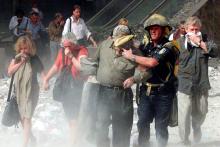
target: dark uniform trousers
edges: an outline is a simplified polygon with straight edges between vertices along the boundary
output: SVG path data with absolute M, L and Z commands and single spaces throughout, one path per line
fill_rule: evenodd
M 133 120 L 133 94 L 131 89 L 123 89 L 123 87 L 116 87 L 100 86 L 100 90 L 98 95 L 97 112 L 97 133 L 97 147 L 110 147 L 110 141 L 108 136 L 109 134 L 109 128 L 112 123 L 112 146 L 115 147 L 129 147 L 130 145 L 130 138 Z
M 157 139 L 158 147 L 165 147 L 167 143 L 168 139 L 168 129 L 167 129 L 169 121 L 169 113 L 170 115 L 172 101 L 174 94 L 173 92 L 169 92 L 165 90 L 156 89 L 152 89 L 151 93 L 148 95 L 147 93 L 146 86 L 142 86 L 140 90 L 140 102 L 138 108 L 138 118 L 139 116 L 138 125 L 138 132 L 139 130 L 138 142 L 140 147 L 148 147 L 150 146 L 149 142 L 150 136 L 150 123 L 152 123 L 154 117 L 155 119 L 156 139 Z

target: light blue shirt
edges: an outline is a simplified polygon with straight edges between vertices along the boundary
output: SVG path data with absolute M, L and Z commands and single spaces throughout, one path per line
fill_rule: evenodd
M 42 23 L 40 22 L 39 22 L 35 24 L 34 24 L 30 22 L 29 23 L 27 29 L 30 31 L 33 39 L 34 40 L 40 39 L 40 32 L 42 31 L 46 31 L 46 30 Z

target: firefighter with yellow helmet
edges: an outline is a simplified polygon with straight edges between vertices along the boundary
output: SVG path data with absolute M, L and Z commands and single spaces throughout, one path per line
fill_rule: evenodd
M 143 82 L 140 88 L 140 98 L 138 108 L 138 118 L 139 116 L 138 125 L 138 129 L 139 133 L 138 140 L 139 147 L 149 147 L 150 145 L 149 141 L 150 137 L 150 123 L 152 123 L 155 118 L 155 124 L 157 144 L 158 147 L 164 147 L 167 145 L 168 137 L 168 130 L 169 118 L 172 104 L 175 93 L 175 88 L 174 84 L 176 79 L 174 75 L 174 69 L 175 63 L 178 57 L 179 53 L 175 46 L 168 40 L 167 36 L 171 28 L 167 20 L 164 16 L 158 14 L 154 14 L 146 20 L 144 24 L 144 28 L 149 32 L 150 40 L 148 44 L 140 48 L 144 57 L 132 54 L 132 50 L 124 50 L 123 55 L 124 57 L 144 66 L 151 69 L 152 73 L 152 77 L 145 82 Z

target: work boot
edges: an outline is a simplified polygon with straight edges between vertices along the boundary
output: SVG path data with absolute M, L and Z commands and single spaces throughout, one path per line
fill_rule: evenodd
M 196 143 L 200 142 L 202 136 L 201 127 L 194 129 L 193 132 L 194 142 Z

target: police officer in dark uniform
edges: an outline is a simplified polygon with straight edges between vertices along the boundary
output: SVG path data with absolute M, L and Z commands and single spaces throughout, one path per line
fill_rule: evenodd
M 153 14 L 144 24 L 144 28 L 149 32 L 150 38 L 150 42 L 146 45 L 141 47 L 142 52 L 145 56 L 143 57 L 132 54 L 132 50 L 124 50 L 123 55 L 126 58 L 134 61 L 152 70 L 152 77 L 145 82 L 143 82 L 140 88 L 140 97 L 138 109 L 138 118 L 139 116 L 138 124 L 138 128 L 139 134 L 138 139 L 138 143 L 140 147 L 146 147 L 150 146 L 149 142 L 150 136 L 150 124 L 155 118 L 155 124 L 157 144 L 158 147 L 164 147 L 167 145 L 168 137 L 168 129 L 169 117 L 171 109 L 172 103 L 175 93 L 174 80 L 175 82 L 174 69 L 175 63 L 178 56 L 178 51 L 172 43 L 165 37 L 168 32 L 171 28 L 168 22 L 164 16 L 157 14 Z

